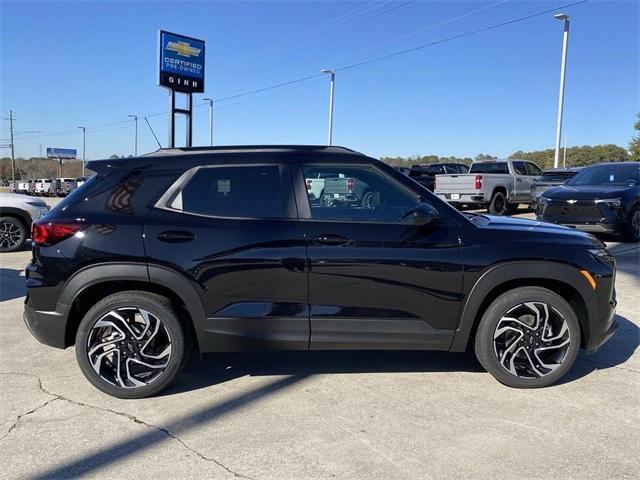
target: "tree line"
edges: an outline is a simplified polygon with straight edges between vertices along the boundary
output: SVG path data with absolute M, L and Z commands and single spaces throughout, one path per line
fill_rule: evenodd
M 620 161 L 628 161 L 634 159 L 627 150 L 622 147 L 611 145 L 575 146 L 567 148 L 565 153 L 564 148 L 560 153 L 560 166 L 573 167 L 584 166 L 599 162 Z M 418 164 L 443 163 L 458 163 L 469 164 L 475 161 L 498 159 L 495 155 L 480 153 L 473 158 L 452 156 L 444 157 L 434 155 L 403 157 L 382 157 L 381 160 L 390 165 L 409 168 L 413 165 Z M 526 152 L 522 151 L 517 151 L 507 157 L 511 159 L 520 159 L 533 161 L 544 169 L 553 168 L 555 149 Z
M 28 159 L 21 158 L 17 158 L 15 162 L 15 176 L 16 180 L 25 179 L 52 178 L 58 177 L 58 170 L 59 164 L 58 160 L 38 157 L 33 157 Z M 82 162 L 79 160 L 65 160 L 62 166 L 62 177 L 77 178 L 82 176 Z M 12 179 L 11 159 L 7 157 L 0 158 L 0 179 L 4 184 Z M 88 176 L 94 173 L 85 168 L 85 175 Z

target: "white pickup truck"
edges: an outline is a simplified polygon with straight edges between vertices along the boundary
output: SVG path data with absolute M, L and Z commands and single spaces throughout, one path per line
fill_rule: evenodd
M 530 205 L 533 201 L 531 194 L 531 189 L 534 179 L 542 174 L 542 170 L 535 163 L 525 160 L 509 159 L 507 160 L 491 160 L 479 162 L 475 162 L 470 166 L 469 173 L 465 174 L 436 175 L 436 183 L 434 193 L 455 206 L 470 205 L 487 208 L 490 214 L 502 215 L 506 212 L 514 213 L 520 204 Z

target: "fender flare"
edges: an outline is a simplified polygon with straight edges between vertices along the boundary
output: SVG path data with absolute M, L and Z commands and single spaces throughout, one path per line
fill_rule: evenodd
M 0 216 L 5 216 L 7 213 L 10 216 L 18 217 L 20 219 L 25 223 L 27 229 L 31 227 L 32 219 L 29 213 L 25 210 L 15 207 L 0 207 Z
M 587 319 L 578 318 L 587 338 L 583 340 L 588 344 L 589 326 L 598 316 L 598 306 L 596 296 L 576 267 L 566 264 L 555 262 L 529 261 L 518 261 L 495 265 L 488 270 L 475 282 L 462 308 L 462 313 L 449 351 L 458 352 L 465 351 L 477 316 L 484 300 L 493 289 L 507 282 L 528 279 L 557 281 L 566 284 L 576 290 L 586 305 L 587 313 Z
M 201 297 L 193 283 L 184 276 L 170 269 L 156 265 L 149 265 L 145 263 L 131 262 L 116 262 L 112 263 L 103 263 L 89 266 L 80 270 L 68 279 L 61 291 L 58 301 L 58 311 L 68 311 L 78 297 L 88 288 L 103 282 L 122 281 L 137 281 L 170 289 L 182 302 L 191 318 L 198 341 L 204 323 L 206 319 Z

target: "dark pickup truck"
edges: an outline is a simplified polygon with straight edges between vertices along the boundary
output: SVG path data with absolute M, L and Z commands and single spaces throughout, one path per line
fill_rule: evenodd
M 442 174 L 464 174 L 468 172 L 469 168 L 467 165 L 454 163 L 436 163 L 432 164 L 420 164 L 412 166 L 409 172 L 409 176 L 414 180 L 426 187 L 429 191 L 434 191 L 435 175 Z

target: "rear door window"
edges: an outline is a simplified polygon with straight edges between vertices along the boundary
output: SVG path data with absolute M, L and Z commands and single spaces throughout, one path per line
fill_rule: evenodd
M 285 218 L 285 209 L 281 187 L 279 166 L 274 165 L 260 166 L 249 165 L 245 166 L 200 167 L 187 182 L 173 201 L 170 207 L 193 213 L 218 217 L 263 218 Z

